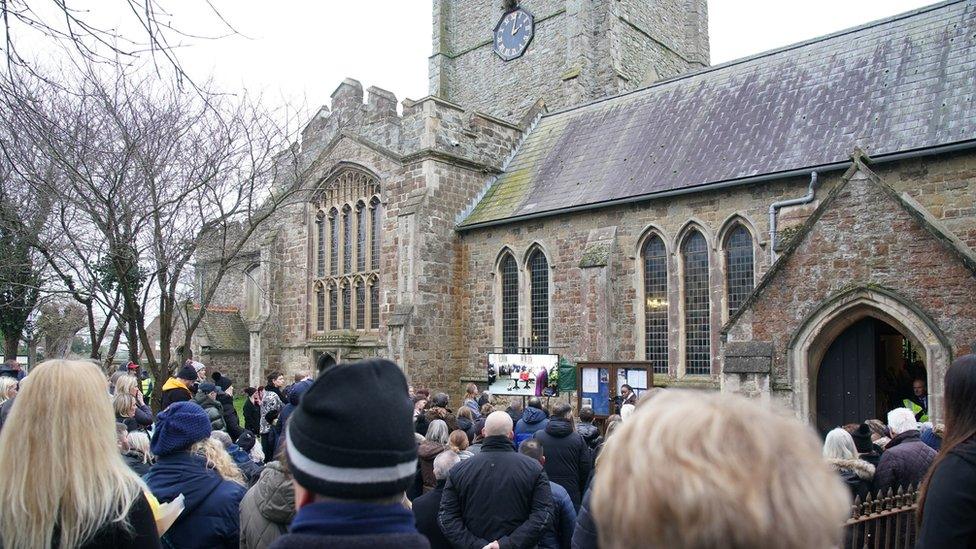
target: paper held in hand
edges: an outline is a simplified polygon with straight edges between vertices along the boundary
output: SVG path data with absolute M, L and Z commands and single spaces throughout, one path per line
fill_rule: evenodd
M 170 502 L 160 504 L 159 508 L 155 515 L 158 534 L 161 536 L 169 529 L 180 515 L 184 509 L 184 494 L 179 494 L 175 499 Z

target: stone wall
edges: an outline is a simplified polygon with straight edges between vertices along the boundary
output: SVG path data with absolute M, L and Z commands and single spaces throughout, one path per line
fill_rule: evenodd
M 430 61 L 430 90 L 431 94 L 510 121 L 520 120 L 537 100 L 543 99 L 551 111 L 566 108 L 708 65 L 707 15 L 703 0 L 674 0 L 650 3 L 637 1 L 523 0 L 519 5 L 534 14 L 536 26 L 533 40 L 522 58 L 506 62 L 495 55 L 492 48 L 493 29 L 502 15 L 501 2 L 457 2 L 449 0 L 435 0 L 433 52 Z
M 669 282 L 670 376 L 656 376 L 656 384 L 681 384 L 694 381 L 718 388 L 722 366 L 720 330 L 726 321 L 724 259 L 721 242 L 732 219 L 742 219 L 754 234 L 755 276 L 757 282 L 769 267 L 768 206 L 775 201 L 804 195 L 808 179 L 792 178 L 718 191 L 697 193 L 626 206 L 621 206 L 468 231 L 461 235 L 464 261 L 464 345 L 469 364 L 483 356 L 483 348 L 500 345 L 497 261 L 503 249 L 511 249 L 523 270 L 528 249 L 538 244 L 546 251 L 552 270 L 550 340 L 554 351 L 578 360 L 630 360 L 643 358 L 641 262 L 638 250 L 648 230 L 658 230 L 668 247 Z M 915 160 L 877 166 L 876 171 L 898 191 L 904 191 L 963 240 L 971 242 L 976 220 L 970 208 L 976 192 L 976 156 L 959 154 L 921 161 Z M 834 246 L 837 236 L 824 237 L 821 243 L 839 257 L 795 259 L 816 272 L 812 283 L 833 288 L 867 276 L 866 271 L 877 271 L 868 279 L 887 284 L 900 276 L 899 255 L 939 254 L 913 231 L 893 222 L 879 226 L 877 235 L 843 223 L 834 229 L 836 235 L 847 234 L 863 248 L 861 256 L 854 253 L 852 245 Z M 679 257 L 674 253 L 690 223 L 701 228 L 709 244 L 711 261 L 712 377 L 679 376 L 683 348 Z M 794 305 L 811 303 L 807 283 L 795 280 L 777 286 L 779 294 L 790 306 L 752 314 L 766 320 L 736 327 L 745 340 L 773 341 L 778 354 L 783 339 L 791 333 L 788 321 L 805 312 Z M 796 231 L 840 180 L 840 172 L 822 174 L 816 200 L 809 205 L 780 210 L 779 229 L 787 234 Z M 614 247 L 603 275 L 594 275 L 594 266 L 581 267 L 581 259 L 594 230 L 615 228 Z M 769 385 L 787 380 L 780 354 Z M 930 275 L 915 284 L 938 292 L 940 276 Z M 934 294 L 925 299 L 957 314 L 962 310 Z M 886 205 L 873 214 L 882 220 L 895 214 L 893 205 Z M 755 391 L 763 380 L 750 376 L 742 392 Z M 865 259 L 864 254 L 884 254 L 885 260 Z M 467 369 L 465 375 L 480 376 L 480 369 Z M 600 304 L 603 295 L 609 295 L 609 304 Z M 608 311 L 606 319 L 600 315 L 601 307 Z M 522 309 L 523 324 L 528 313 Z

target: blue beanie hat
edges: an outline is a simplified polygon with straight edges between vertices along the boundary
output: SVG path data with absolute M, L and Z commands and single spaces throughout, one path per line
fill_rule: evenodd
M 158 415 L 151 441 L 151 452 L 159 457 L 186 450 L 193 444 L 209 437 L 211 433 L 211 423 L 205 410 L 195 402 L 189 401 L 183 401 L 172 404 Z

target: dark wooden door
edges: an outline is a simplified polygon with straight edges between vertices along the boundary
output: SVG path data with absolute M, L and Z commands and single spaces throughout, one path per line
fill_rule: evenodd
M 851 326 L 835 339 L 826 353 L 820 366 L 817 379 L 817 426 L 821 433 L 825 433 L 831 429 L 850 423 L 860 423 L 875 416 L 876 386 L 875 369 L 876 353 L 876 324 L 874 319 L 866 318 Z

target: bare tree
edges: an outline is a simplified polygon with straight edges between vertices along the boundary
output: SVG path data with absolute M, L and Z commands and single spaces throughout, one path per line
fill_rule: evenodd
M 27 180 L 56 204 L 57 221 L 37 245 L 68 291 L 90 299 L 121 327 L 130 347 L 130 359 L 140 357 L 156 379 L 156 404 L 173 358 L 170 351 L 175 333 L 183 333 L 183 345 L 187 350 L 223 275 L 232 268 L 249 239 L 280 208 L 299 199 L 295 186 L 275 184 L 283 180 L 294 180 L 297 163 L 286 155 L 296 153 L 277 113 L 268 113 L 247 96 L 183 93 L 177 84 L 132 72 L 103 73 L 94 68 L 68 84 L 47 87 L 43 78 L 28 87 L 7 81 L 5 96 L 12 124 L 43 153 L 44 159 L 56 168 L 57 178 L 43 177 L 37 172 Z M 190 269 L 201 244 L 201 234 L 217 246 L 218 254 L 209 258 L 207 279 L 196 292 L 198 307 L 186 307 L 195 298 Z M 105 335 L 109 323 L 94 325 L 89 308 L 89 330 Z
M 204 9 L 210 16 L 207 25 L 217 31 L 206 35 L 187 31 L 184 26 L 174 23 L 171 7 L 180 6 L 186 8 L 188 3 L 168 2 L 161 0 L 104 0 L 82 8 L 72 5 L 64 0 L 0 0 L 0 48 L 6 60 L 7 70 L 11 73 L 18 69 L 36 73 L 35 61 L 21 52 L 36 50 L 38 45 L 50 52 L 58 48 L 81 65 L 101 64 L 114 65 L 128 65 L 148 57 L 157 68 L 164 67 L 172 68 L 177 82 L 190 81 L 176 54 L 176 49 L 189 41 L 204 39 L 215 39 L 238 33 L 216 8 L 213 0 L 200 0 L 189 4 Z M 22 40 L 28 47 L 21 47 Z
M 44 359 L 64 358 L 68 356 L 72 342 L 77 332 L 83 328 L 87 322 L 84 308 L 72 300 L 62 298 L 48 301 L 40 307 L 40 316 L 37 322 L 37 335 L 44 340 Z
M 4 340 L 4 359 L 15 359 L 28 321 L 38 303 L 44 276 L 44 260 L 31 245 L 43 228 L 52 206 L 49 197 L 34 190 L 13 165 L 9 156 L 0 153 L 0 332 Z M 9 127 L 0 128 L 0 152 L 7 150 L 12 146 L 25 146 L 27 155 L 36 155 L 37 151 L 17 139 Z

